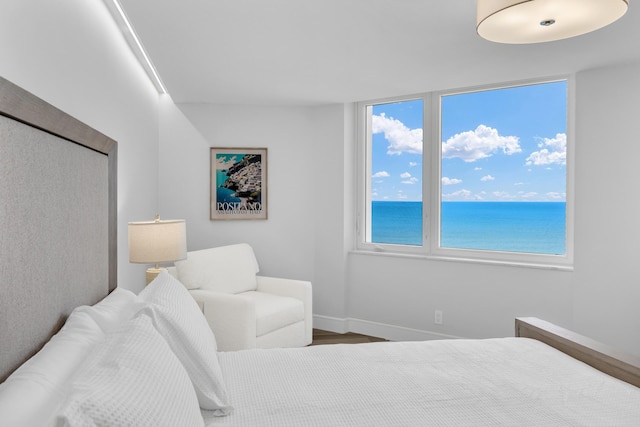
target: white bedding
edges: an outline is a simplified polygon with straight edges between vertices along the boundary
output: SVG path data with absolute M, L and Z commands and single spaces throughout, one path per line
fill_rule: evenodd
M 298 349 L 251 350 L 218 354 L 233 412 L 225 417 L 215 417 L 203 410 L 206 425 L 215 426 L 486 426 L 640 426 L 640 389 L 612 378 L 537 341 L 521 338 L 482 340 L 455 340 L 320 346 Z

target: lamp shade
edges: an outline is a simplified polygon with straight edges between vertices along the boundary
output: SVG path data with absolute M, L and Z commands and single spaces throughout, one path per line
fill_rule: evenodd
M 156 264 L 170 262 L 185 259 L 187 255 L 186 232 L 186 225 L 184 220 L 158 220 L 154 221 L 140 222 L 130 222 L 128 225 L 129 249 L 129 259 L 131 263 Z
M 544 42 L 563 39 L 580 35 L 596 30 L 612 23 L 624 15 L 628 7 L 628 0 L 477 0 L 477 31 L 480 36 L 490 41 L 516 44 Z

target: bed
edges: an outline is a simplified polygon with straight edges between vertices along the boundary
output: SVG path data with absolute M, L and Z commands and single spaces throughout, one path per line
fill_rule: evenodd
M 0 420 L 7 425 L 263 426 L 482 425 L 593 425 L 640 426 L 640 359 L 532 317 L 515 320 L 515 337 L 475 340 L 450 340 L 317 346 L 304 348 L 218 352 L 214 336 L 194 300 L 176 278 L 163 272 L 138 295 L 116 286 L 116 205 L 117 143 L 7 81 L 0 78 L 1 209 L 0 312 Z M 44 218 L 32 213 L 46 211 Z

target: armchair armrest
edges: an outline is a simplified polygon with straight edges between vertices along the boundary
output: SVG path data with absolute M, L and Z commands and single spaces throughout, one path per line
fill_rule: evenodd
M 311 299 L 312 287 L 311 282 L 299 280 L 261 276 L 256 276 L 257 291 L 295 298 L 304 302 L 307 298 Z
M 305 317 L 305 339 L 308 345 L 312 342 L 313 337 L 312 288 L 312 284 L 308 281 L 262 276 L 256 276 L 257 287 L 257 291 L 288 297 L 295 298 L 303 302 Z
M 216 338 L 219 351 L 231 351 L 246 348 L 256 348 L 256 328 L 255 307 L 253 302 L 235 295 L 197 289 L 189 291 L 202 309 L 205 317 Z

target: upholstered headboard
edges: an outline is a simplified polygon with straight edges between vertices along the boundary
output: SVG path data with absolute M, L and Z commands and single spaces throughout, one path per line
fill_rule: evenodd
M 51 336 L 57 332 L 72 309 L 79 305 L 96 303 L 116 287 L 117 275 L 117 146 L 116 142 L 8 81 L 0 77 L 0 381 L 41 348 Z

